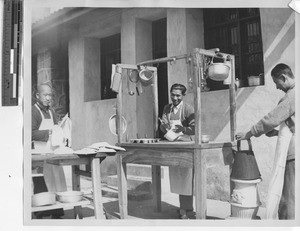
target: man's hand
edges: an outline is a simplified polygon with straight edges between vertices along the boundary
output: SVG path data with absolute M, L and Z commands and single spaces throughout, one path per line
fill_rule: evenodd
M 240 132 L 236 134 L 236 139 L 239 140 L 247 140 L 249 139 L 253 136 L 250 130 L 249 132 L 243 133 L 245 132 Z
M 164 133 L 168 133 L 167 132 L 170 128 L 169 124 L 162 123 L 160 129 L 161 127 L 161 131 Z
M 265 134 L 265 135 L 269 137 L 278 136 L 279 131 L 275 129 L 272 130 Z
M 185 128 L 183 126 L 179 125 L 175 125 L 175 128 L 171 130 L 174 131 L 176 133 L 178 133 L 183 132 L 184 134 Z

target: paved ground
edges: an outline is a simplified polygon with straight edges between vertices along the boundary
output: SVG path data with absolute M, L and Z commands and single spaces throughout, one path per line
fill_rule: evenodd
M 177 194 L 170 193 L 170 190 L 168 177 L 164 177 L 162 180 L 162 212 L 156 212 L 155 207 L 151 199 L 139 200 L 141 201 L 128 200 L 128 211 L 129 219 L 178 219 L 176 211 L 179 205 L 178 196 Z M 230 219 L 230 205 L 228 202 L 224 202 L 215 200 L 207 200 L 207 219 Z M 103 198 L 103 204 L 108 213 L 112 215 L 109 219 L 114 219 L 114 217 L 119 217 L 118 199 L 110 196 L 104 195 Z M 83 178 L 81 180 L 81 188 L 84 193 L 91 193 L 91 180 Z M 93 207 L 88 206 L 83 208 L 83 213 L 84 219 L 94 219 Z M 64 219 L 73 219 L 73 210 L 66 210 L 65 213 Z M 264 219 L 265 208 L 260 207 L 257 215 Z M 168 172 L 165 172 L 164 176 L 168 176 Z M 66 174 L 67 178 L 71 177 L 67 174 Z M 105 187 L 105 184 L 102 185 Z

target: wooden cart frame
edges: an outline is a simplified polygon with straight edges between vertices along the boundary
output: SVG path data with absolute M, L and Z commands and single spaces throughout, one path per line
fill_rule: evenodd
M 196 206 L 196 219 L 205 219 L 206 215 L 206 198 L 207 194 L 206 185 L 206 174 L 205 151 L 211 149 L 218 149 L 222 151 L 230 149 L 236 145 L 235 139 L 236 125 L 236 101 L 235 78 L 235 59 L 234 55 L 219 52 L 218 50 L 209 50 L 194 48 L 191 54 L 152 60 L 135 65 L 118 64 L 121 68 L 136 69 L 142 66 L 158 63 L 175 61 L 178 59 L 185 59 L 192 62 L 193 68 L 193 88 L 195 116 L 195 143 L 186 144 L 188 143 L 176 144 L 170 143 L 165 145 L 151 144 L 140 144 L 124 143 L 122 139 L 121 125 L 122 111 L 122 83 L 120 84 L 119 93 L 117 95 L 116 118 L 116 124 L 118 139 L 118 144 L 126 149 L 126 152 L 119 152 L 117 155 L 117 168 L 119 180 L 119 205 L 121 218 L 127 218 L 127 191 L 126 168 L 126 162 L 139 163 L 146 163 L 152 165 L 152 180 L 154 195 L 154 200 L 158 211 L 161 211 L 160 182 L 160 165 L 175 166 L 182 160 L 178 157 L 177 162 L 172 160 L 166 161 L 168 155 L 180 151 L 188 156 L 186 166 L 194 167 Z M 204 78 L 203 60 L 205 56 L 222 58 L 230 61 L 231 83 L 229 87 L 230 125 L 230 141 L 219 143 L 215 142 L 201 143 L 201 82 Z M 154 72 L 153 81 L 153 137 L 156 138 L 158 130 L 158 104 L 157 81 L 157 69 L 154 67 L 147 66 L 148 69 Z M 142 159 L 138 157 L 146 148 L 151 148 L 151 155 L 144 155 Z M 158 155 L 154 158 L 154 154 Z

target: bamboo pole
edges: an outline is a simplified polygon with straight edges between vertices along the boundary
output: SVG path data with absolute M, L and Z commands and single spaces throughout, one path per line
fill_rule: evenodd
M 122 88 L 123 90 L 122 83 L 123 79 L 121 78 L 119 89 L 119 91 L 117 95 L 116 106 L 116 131 L 118 139 L 118 143 L 121 143 L 122 141 L 122 120 L 122 95 L 123 93 Z M 122 71 L 123 73 L 123 70 Z
M 232 143 L 235 139 L 236 127 L 236 99 L 235 80 L 235 59 L 234 55 L 232 55 L 230 56 L 231 60 L 231 83 L 229 89 L 230 110 L 230 131 L 231 139 Z
M 158 84 L 157 77 L 158 79 L 157 72 L 157 68 L 154 72 L 152 88 L 153 100 L 153 137 L 156 138 L 158 137 Z
M 189 57 L 189 55 L 187 54 L 183 55 L 175 56 L 171 57 L 167 57 L 151 60 L 145 61 L 137 64 L 138 66 L 149 65 L 158 63 L 173 62 L 171 61 L 175 62 L 177 60 L 181 59 L 185 59 Z
M 197 145 L 201 144 L 201 78 L 200 55 L 200 50 L 196 48 L 196 49 L 193 50 L 193 55 L 192 53 L 193 58 L 194 78 L 193 82 L 194 82 L 194 100 L 195 120 L 195 144 Z
M 206 194 L 207 196 L 206 187 L 206 170 L 205 159 L 203 154 L 200 147 L 200 149 L 194 149 L 193 158 L 194 165 L 195 187 L 196 214 L 196 219 L 205 219 L 206 215 Z M 194 79 L 194 93 L 195 127 L 195 145 L 197 146 L 201 145 L 201 80 L 203 76 L 203 71 L 201 71 L 203 58 L 203 53 L 202 55 L 201 50 L 197 48 L 193 50 L 193 57 Z

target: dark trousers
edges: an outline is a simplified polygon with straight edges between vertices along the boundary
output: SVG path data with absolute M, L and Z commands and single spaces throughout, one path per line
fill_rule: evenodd
M 193 211 L 193 196 L 179 195 L 180 209 Z
M 278 215 L 278 216 L 280 220 L 284 220 L 295 219 L 295 160 L 288 160 L 286 163 L 284 178 L 284 182 L 281 199 L 279 204 Z
M 47 192 L 48 190 L 45 182 L 44 177 L 40 176 L 42 177 L 33 177 L 34 190 L 34 194 L 43 192 Z M 54 217 L 59 217 L 64 215 L 64 210 L 62 209 L 55 209 L 53 210 L 49 210 L 40 212 L 36 212 L 35 215 L 37 218 L 41 218 L 45 216 L 50 216 L 50 215 Z

